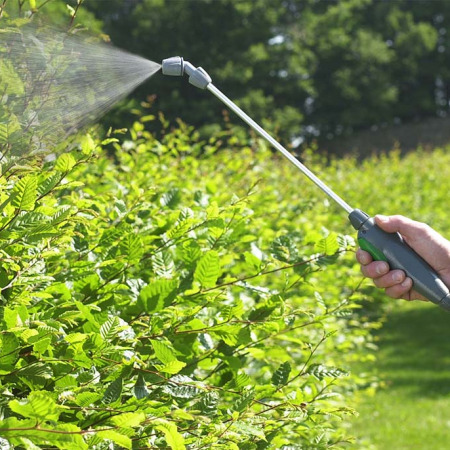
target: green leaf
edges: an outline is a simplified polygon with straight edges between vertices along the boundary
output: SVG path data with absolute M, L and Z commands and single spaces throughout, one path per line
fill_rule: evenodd
M 171 301 L 176 291 L 177 284 L 176 280 L 164 280 L 157 280 L 152 282 L 141 290 L 138 297 L 138 304 L 142 307 L 144 311 L 148 313 L 161 311 L 164 308 L 165 304 Z
M 166 206 L 169 208 L 174 209 L 177 204 L 179 204 L 181 197 L 179 188 L 172 188 L 162 195 L 160 199 L 160 203 L 162 206 Z
M 326 377 L 338 378 L 342 376 L 346 376 L 350 373 L 344 370 L 339 368 L 326 366 L 322 364 L 316 363 L 318 364 L 313 364 L 308 368 L 307 372 L 312 375 L 314 375 L 317 379 L 321 380 Z
M 100 431 L 96 433 L 96 437 L 97 437 L 103 440 L 108 440 L 112 441 L 116 444 L 126 449 L 132 449 L 132 440 L 128 436 L 121 434 L 118 432 L 114 430 L 107 430 L 103 431 Z
M 6 58 L 0 58 L 0 69 L 2 89 L 7 94 L 24 95 L 24 85 L 20 77 L 15 70 L 10 60 Z
M 62 410 L 58 405 L 57 406 L 50 393 L 43 391 L 32 391 L 29 395 L 26 401 L 13 400 L 8 403 L 9 408 L 14 412 L 24 417 L 35 419 L 39 421 L 45 420 L 52 421 L 57 421 Z
M 326 254 L 324 255 L 330 256 L 334 255 L 339 249 L 339 245 L 337 237 L 337 234 L 333 233 L 330 233 L 327 237 L 319 241 L 316 245 L 317 250 L 321 253 Z
M 266 441 L 266 437 L 263 429 L 262 426 L 256 427 L 258 426 L 253 425 L 250 423 L 242 421 L 237 421 L 233 423 L 233 428 L 239 432 L 240 432 L 240 434 L 258 438 L 264 440 L 262 441 Z
M 166 364 L 177 360 L 177 359 L 173 351 L 168 345 L 161 341 L 154 340 L 150 340 L 150 341 L 155 352 L 156 357 L 164 364 Z
M 0 335 L 0 369 L 5 370 L 12 370 L 18 358 L 19 352 L 19 342 L 16 336 L 12 333 L 5 333 Z
M 145 421 L 146 417 L 142 411 L 137 412 L 131 412 L 125 413 L 115 416 L 111 418 L 111 422 L 118 427 L 131 428 L 138 427 L 141 423 Z
M 176 374 L 182 370 L 186 365 L 187 364 L 183 362 L 178 360 L 174 360 L 162 365 L 155 365 L 156 369 L 162 372 L 170 374 Z
M 119 399 L 121 395 L 123 386 L 123 382 L 122 377 L 117 378 L 117 379 L 110 383 L 105 392 L 102 400 L 104 404 L 109 404 L 113 403 Z
M 95 404 L 98 400 L 102 399 L 103 396 L 101 394 L 90 392 L 85 392 L 78 394 L 76 397 L 75 402 L 78 406 L 85 407 Z
M 299 257 L 298 250 L 290 236 L 284 235 L 276 238 L 273 242 L 270 249 L 272 256 L 276 259 L 283 262 L 290 263 L 297 261 Z
M 253 389 L 249 389 L 245 391 L 244 391 L 241 395 L 235 402 L 233 406 L 234 411 L 242 412 L 251 404 L 255 396 L 254 390 Z
M 190 378 L 184 375 L 176 375 L 171 378 L 167 384 L 163 386 L 162 390 L 166 393 L 174 397 L 179 398 L 190 399 L 198 396 L 202 392 L 199 388 L 195 386 L 195 382 Z
M 185 263 L 190 265 L 198 260 L 202 255 L 201 249 L 198 243 L 194 240 L 188 240 L 182 244 L 181 249 L 181 258 Z
M 201 399 L 199 403 L 197 403 L 197 407 L 198 407 L 201 413 L 208 415 L 212 415 L 216 414 L 219 400 L 219 396 L 217 392 L 213 391 L 209 392 L 207 392 Z
M 53 377 L 53 372 L 51 368 L 47 365 L 41 362 L 37 363 L 31 364 L 21 369 L 17 372 L 17 376 L 27 382 L 32 387 L 45 385 L 46 381 Z
M 155 427 L 158 430 L 163 432 L 168 445 L 169 445 L 172 450 L 186 450 L 185 443 L 183 436 L 179 433 L 175 424 L 171 422 L 163 421 L 159 420 Z
M 18 209 L 30 211 L 34 209 L 36 199 L 37 195 L 37 177 L 30 175 L 23 177 L 18 183 L 16 183 L 12 191 L 12 196 L 11 205 Z
M 121 242 L 119 247 L 122 254 L 126 255 L 128 262 L 139 260 L 142 256 L 144 252 L 143 246 L 142 245 L 142 241 L 139 235 L 132 233 L 128 233 L 125 237 Z
M 119 324 L 119 319 L 117 316 L 113 316 L 108 319 L 104 322 L 100 328 L 100 334 L 104 340 L 108 342 L 112 340 L 118 332 Z
M 202 287 L 206 288 L 210 288 L 215 286 L 218 279 L 220 275 L 220 262 L 218 254 L 216 251 L 209 251 L 203 255 L 198 262 L 194 274 L 194 280 L 198 281 Z
M 70 172 L 71 169 L 75 166 L 76 162 L 75 158 L 69 153 L 64 153 L 58 157 L 55 167 L 55 170 L 66 173 L 66 172 Z
M 85 134 L 87 135 L 83 136 L 80 143 L 82 152 L 85 155 L 89 155 L 93 153 L 96 147 L 95 141 L 93 139 L 90 134 Z
M 35 419 L 30 419 L 20 420 L 14 417 L 10 417 L 0 422 L 0 426 L 2 437 L 6 438 L 21 448 L 23 443 L 22 438 L 25 436 L 35 444 L 47 447 L 54 446 L 62 450 L 72 449 L 83 450 L 87 450 L 88 446 L 83 439 L 80 428 L 73 424 L 67 423 L 59 423 L 45 426 L 50 427 L 51 432 L 46 430 L 37 428 Z
M 35 344 L 34 342 L 33 349 L 34 351 L 41 354 L 45 352 L 49 346 L 51 342 L 51 338 L 47 337 L 49 338 L 43 338 L 38 341 Z
M 273 385 L 278 386 L 285 385 L 287 382 L 291 371 L 291 367 L 289 363 L 286 361 L 273 373 L 272 380 L 271 379 Z

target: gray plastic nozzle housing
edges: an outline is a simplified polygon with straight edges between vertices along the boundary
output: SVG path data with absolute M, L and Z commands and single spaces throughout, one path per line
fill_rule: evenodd
M 184 67 L 183 69 L 184 63 L 183 58 L 179 57 L 180 56 L 176 56 L 174 57 L 168 58 L 163 60 L 162 65 L 162 72 L 164 75 L 175 76 L 182 76 L 184 72 Z
M 182 57 L 177 56 L 169 58 L 162 60 L 162 72 L 164 75 L 175 76 L 182 76 L 185 72 L 189 77 L 189 82 L 196 87 L 201 89 L 205 89 L 212 81 L 210 76 L 203 68 L 199 67 L 194 67 L 190 62 L 184 61 Z

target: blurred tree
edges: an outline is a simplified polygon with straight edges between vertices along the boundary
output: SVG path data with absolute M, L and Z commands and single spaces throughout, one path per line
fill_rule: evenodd
M 173 55 L 181 55 L 194 64 L 203 66 L 212 76 L 214 83 L 264 125 L 276 131 L 287 142 L 315 136 L 330 138 L 376 125 L 446 114 L 449 108 L 450 94 L 450 73 L 449 42 L 450 2 L 444 0 L 426 1 L 398 0 L 394 2 L 370 0 L 207 0 L 185 1 L 161 0 L 124 0 L 94 1 L 86 0 L 83 6 L 96 15 L 116 45 L 157 61 Z M 135 98 L 143 99 L 150 94 L 157 93 L 157 106 L 170 121 L 178 117 L 198 127 L 214 124 L 221 121 L 223 106 L 209 94 L 193 88 L 183 79 L 156 76 L 136 92 Z

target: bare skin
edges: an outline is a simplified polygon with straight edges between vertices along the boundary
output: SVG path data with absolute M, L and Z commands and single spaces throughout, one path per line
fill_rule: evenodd
M 375 219 L 378 226 L 387 232 L 399 232 L 407 243 L 411 247 L 426 261 L 434 268 L 444 283 L 450 288 L 450 242 L 426 224 L 398 215 L 390 216 L 383 216 L 377 215 Z M 367 277 L 372 278 L 374 283 L 377 287 L 385 289 L 386 294 L 392 298 L 402 298 L 408 300 L 427 300 L 412 288 L 412 281 L 402 270 L 390 270 L 386 262 L 373 260 L 370 254 L 358 248 L 356 257 L 361 266 L 362 273 Z

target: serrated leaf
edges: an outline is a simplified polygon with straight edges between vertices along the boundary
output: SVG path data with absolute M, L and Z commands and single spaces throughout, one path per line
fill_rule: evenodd
M 177 360 L 177 359 L 173 351 L 168 345 L 161 341 L 154 340 L 150 340 L 156 356 L 159 360 L 161 363 L 166 364 Z
M 322 364 L 312 364 L 307 371 L 309 374 L 314 375 L 317 379 L 321 380 L 326 377 L 338 378 L 342 376 L 347 376 L 348 372 L 342 369 L 336 367 L 332 367 L 326 366 Z
M 166 206 L 172 209 L 179 203 L 181 199 L 180 191 L 178 188 L 174 188 L 169 190 L 161 196 L 160 201 L 161 206 Z
M 85 407 L 89 406 L 94 404 L 101 399 L 102 399 L 102 395 L 97 393 L 88 392 L 84 392 L 79 394 L 76 396 L 75 402 L 78 406 Z
M 216 251 L 209 251 L 203 255 L 198 262 L 194 274 L 194 280 L 198 281 L 202 287 L 207 288 L 214 287 L 220 275 L 220 262 L 218 254 Z
M 17 372 L 17 376 L 18 376 L 32 383 L 36 383 L 40 384 L 53 377 L 53 373 L 52 369 L 48 366 L 42 363 L 35 363 L 27 366 L 21 369 Z
M 104 340 L 108 342 L 112 340 L 118 332 L 119 324 L 119 319 L 117 316 L 113 316 L 108 319 L 101 325 L 100 330 L 100 334 Z
M 23 401 L 13 400 L 8 403 L 9 408 L 15 413 L 27 418 L 37 419 L 39 421 L 44 420 L 57 421 L 61 412 L 61 408 L 56 404 L 54 400 L 48 392 L 34 391 L 29 394 L 27 399 Z
M 12 370 L 18 358 L 19 352 L 19 342 L 16 336 L 12 333 L 5 333 L 0 335 L 0 369 L 5 370 Z
M 49 346 L 51 342 L 51 338 L 47 337 L 48 338 L 43 338 L 34 343 L 33 348 L 34 351 L 41 354 L 45 352 Z
M 176 223 L 174 227 L 167 232 L 167 237 L 170 239 L 175 239 L 180 237 L 187 233 L 195 221 L 195 220 L 194 220 L 190 218 L 183 220 Z
M 247 422 L 241 421 L 237 421 L 233 423 L 233 428 L 244 435 L 255 437 L 264 440 L 262 441 L 266 441 L 266 439 L 263 428 L 262 427 L 258 427 Z
M 317 250 L 321 253 L 326 254 L 324 255 L 330 256 L 334 255 L 339 249 L 339 245 L 338 241 L 337 236 L 335 233 L 330 233 L 327 237 L 319 241 L 316 245 Z
M 204 414 L 208 415 L 212 415 L 216 414 L 219 400 L 219 396 L 217 392 L 211 391 L 203 395 L 200 401 L 196 405 L 199 410 Z
M 119 432 L 112 430 L 108 430 L 106 431 L 101 431 L 96 433 L 96 436 L 102 439 L 104 439 L 112 441 L 116 444 L 126 449 L 132 449 L 132 440 L 127 436 L 119 433 Z
M 167 384 L 163 386 L 162 390 L 166 393 L 172 395 L 173 397 L 189 399 L 196 397 L 201 393 L 201 390 L 195 386 L 194 381 L 190 378 L 184 375 L 176 375 L 171 378 Z
M 58 157 L 55 167 L 55 171 L 56 170 L 63 173 L 68 172 L 75 166 L 76 162 L 75 158 L 69 153 L 64 153 Z
M 201 249 L 198 243 L 194 240 L 190 240 L 183 243 L 181 247 L 181 259 L 186 263 L 190 265 L 195 262 L 200 258 L 202 254 Z
M 152 266 L 155 273 L 159 276 L 165 278 L 170 278 L 174 274 L 175 266 L 173 258 L 170 252 L 166 250 L 163 250 L 152 256 Z
M 0 422 L 0 429 L 2 429 L 2 436 L 9 439 L 16 438 L 22 438 L 26 429 L 26 437 L 34 442 L 48 447 L 49 444 L 63 450 L 69 449 L 88 450 L 88 445 L 84 442 L 80 428 L 74 424 L 66 423 L 62 423 L 52 424 L 51 428 L 52 432 L 46 432 L 36 427 L 36 419 L 30 419 L 20 420 L 14 417 L 10 417 Z M 19 444 L 24 444 L 21 440 Z
M 53 173 L 48 176 L 42 181 L 38 184 L 37 191 L 40 196 L 43 196 L 50 192 L 61 180 L 62 176 L 58 173 Z
M 171 422 L 164 421 L 158 421 L 155 427 L 158 430 L 163 432 L 165 436 L 166 441 L 172 450 L 186 450 L 185 443 L 183 436 L 179 433 L 175 424 Z
M 241 395 L 234 403 L 233 408 L 235 411 L 242 412 L 251 404 L 255 396 L 254 389 L 249 389 L 251 390 L 244 391 Z
M 288 235 L 277 237 L 273 242 L 270 249 L 272 256 L 276 259 L 283 262 L 290 263 L 297 261 L 299 256 L 298 254 L 298 250 L 293 241 Z
M 271 381 L 276 386 L 285 385 L 287 382 L 291 371 L 291 367 L 289 363 L 287 361 L 280 365 L 280 366 L 273 374 Z
M 30 211 L 34 209 L 36 199 L 37 195 L 37 177 L 29 175 L 21 179 L 20 181 L 16 183 L 12 191 L 12 196 L 11 205 L 20 210 L 26 211 Z
M 115 425 L 119 427 L 130 428 L 138 427 L 146 418 L 145 414 L 141 411 L 137 412 L 129 412 L 118 415 L 111 418 L 111 422 Z
M 166 302 L 169 302 L 176 293 L 177 281 L 175 280 L 155 280 L 143 288 L 140 292 L 138 298 L 138 303 L 146 313 L 157 312 L 163 309 Z
M 121 395 L 123 386 L 123 382 L 122 377 L 117 378 L 117 379 L 110 383 L 105 392 L 102 400 L 104 404 L 109 404 L 113 403 L 119 399 Z
M 24 85 L 21 78 L 15 70 L 11 61 L 7 58 L 0 58 L 0 71 L 2 84 L 6 94 L 24 95 Z
M 156 369 L 162 372 L 170 374 L 176 374 L 182 370 L 186 365 L 187 364 L 183 362 L 178 360 L 174 360 L 162 365 L 155 365 Z
M 139 260 L 142 256 L 144 251 L 142 244 L 142 241 L 139 235 L 132 233 L 128 233 L 122 240 L 119 246 L 121 253 L 127 257 L 127 261 L 130 262 Z

